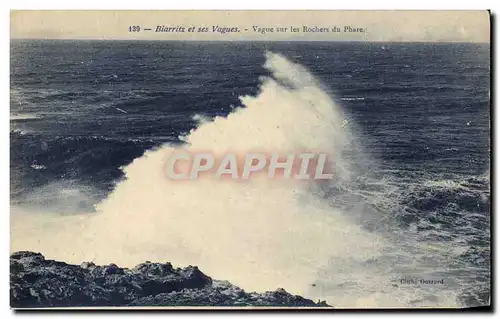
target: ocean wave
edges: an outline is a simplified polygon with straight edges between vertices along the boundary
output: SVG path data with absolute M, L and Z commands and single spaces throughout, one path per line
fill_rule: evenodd
M 96 214 L 61 225 L 58 237 L 70 242 L 72 249 L 54 244 L 53 236 L 37 230 L 43 228 L 34 222 L 18 221 L 12 236 L 19 239 L 14 250 L 38 250 L 51 257 L 72 261 L 94 260 L 101 263 L 115 262 L 125 266 L 146 260 L 172 260 L 179 264 L 195 264 L 205 269 L 212 275 L 228 279 L 245 289 L 261 291 L 280 286 L 307 297 L 325 299 L 335 307 L 379 307 L 460 306 L 458 288 L 473 289 L 474 274 L 457 276 L 481 258 L 471 252 L 481 226 L 481 216 L 487 216 L 489 193 L 474 176 L 461 181 L 426 176 L 401 178 L 388 174 L 382 177 L 372 176 L 373 169 L 368 163 L 354 164 L 366 155 L 352 146 L 357 136 L 350 125 L 344 128 L 340 125 L 345 117 L 340 106 L 334 102 L 311 73 L 302 66 L 291 62 L 281 55 L 269 53 L 264 66 L 271 75 L 263 78 L 257 95 L 240 97 L 241 106 L 228 115 L 208 119 L 197 117 L 198 126 L 183 137 L 184 145 L 169 143 L 140 155 L 122 167 L 124 178 L 119 180 L 111 193 L 95 207 Z M 233 183 L 208 180 L 174 184 L 163 176 L 164 159 L 178 147 L 222 153 L 230 149 L 246 151 L 258 148 L 287 151 L 308 147 L 327 150 L 335 155 L 333 159 L 335 178 L 331 183 L 276 184 L 257 179 L 247 183 Z M 447 278 L 447 286 L 400 287 L 400 279 L 417 273 L 435 279 Z M 77 192 L 75 200 L 56 185 L 46 191 L 77 204 L 81 193 Z M 63 141 L 102 140 L 102 136 L 59 136 Z M 95 149 L 90 150 L 66 160 L 68 165 L 83 162 Z M 34 196 L 37 201 L 46 196 L 42 193 Z M 27 237 L 24 228 L 30 230 L 33 235 Z M 467 237 L 453 236 L 456 231 Z M 104 154 L 108 149 L 103 146 L 99 148 Z
M 365 100 L 365 98 L 363 97 L 343 97 L 339 98 L 339 100 L 346 101 L 350 101 Z
M 27 113 L 25 114 L 12 114 L 10 115 L 10 119 L 11 121 L 22 120 L 38 119 L 40 115 Z
M 92 135 L 56 135 L 43 133 L 35 130 L 14 127 L 10 129 L 10 134 L 20 137 L 39 137 L 48 142 L 60 142 L 83 141 L 102 141 L 126 143 L 128 142 L 137 143 L 156 143 L 161 142 L 178 143 L 179 141 L 178 137 L 174 136 L 157 136 L 159 135 L 151 136 L 114 136 Z

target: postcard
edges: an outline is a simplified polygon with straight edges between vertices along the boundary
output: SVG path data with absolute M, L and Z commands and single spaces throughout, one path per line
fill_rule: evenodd
M 10 300 L 11 308 L 90 309 L 109 308 L 158 309 L 453 309 L 491 306 L 490 161 L 490 11 L 11 11 L 10 68 Z

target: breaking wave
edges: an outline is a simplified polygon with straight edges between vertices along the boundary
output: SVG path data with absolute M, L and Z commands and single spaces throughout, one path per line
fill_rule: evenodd
M 181 145 L 166 144 L 160 148 L 149 151 L 123 168 L 126 178 L 118 183 L 112 193 L 95 207 L 97 212 L 58 219 L 49 214 L 35 218 L 20 213 L 13 227 L 13 250 L 26 249 L 40 251 L 48 257 L 73 262 L 90 261 L 131 266 L 144 261 L 168 261 L 181 265 L 196 265 L 209 275 L 229 281 L 247 290 L 265 291 L 282 287 L 293 293 L 328 301 L 333 307 L 458 306 L 458 283 L 449 281 L 445 286 L 401 286 L 402 278 L 442 279 L 455 257 L 466 252 L 455 246 L 457 253 L 441 242 L 421 241 L 416 230 L 396 224 L 394 220 L 405 206 L 401 197 L 401 188 L 387 180 L 368 177 L 372 163 L 357 144 L 354 125 L 341 126 L 345 116 L 320 83 L 304 68 L 277 54 L 268 53 L 265 67 L 271 75 L 262 78 L 259 95 L 241 97 L 241 106 L 225 117 L 217 117 L 212 120 L 197 116 L 198 126 L 182 138 L 185 143 Z M 191 151 L 209 150 L 217 154 L 263 150 L 283 153 L 311 149 L 321 150 L 332 154 L 334 179 L 327 182 L 300 182 L 255 178 L 244 182 L 208 179 L 189 182 L 177 182 L 166 179 L 163 169 L 167 156 L 179 148 L 185 148 Z M 426 185 L 430 187 L 450 187 L 446 180 L 443 185 Z M 39 231 L 42 219 L 43 232 Z

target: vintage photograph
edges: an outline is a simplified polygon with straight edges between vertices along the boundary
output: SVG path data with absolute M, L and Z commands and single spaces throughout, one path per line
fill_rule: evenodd
M 13 309 L 78 307 L 86 309 L 120 307 L 155 309 L 453 309 L 491 306 L 490 163 L 491 104 L 490 73 L 490 11 L 40 11 L 10 11 L 10 304 Z

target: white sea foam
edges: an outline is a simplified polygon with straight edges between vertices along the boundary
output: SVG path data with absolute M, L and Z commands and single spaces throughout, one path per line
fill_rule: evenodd
M 39 115 L 33 114 L 25 113 L 27 114 L 12 114 L 10 115 L 10 119 L 11 121 L 16 120 L 22 120 L 33 119 L 37 119 Z

